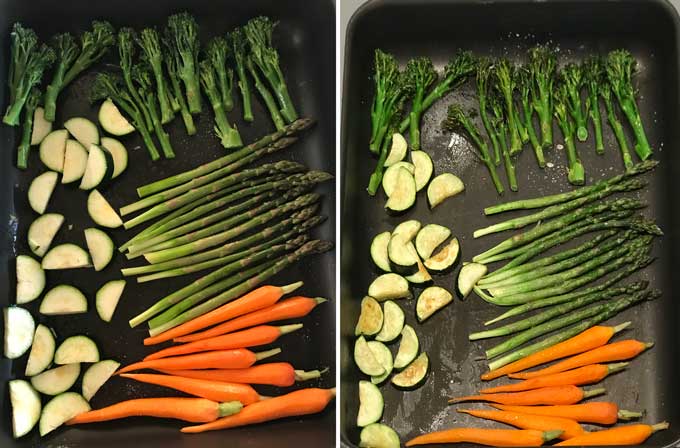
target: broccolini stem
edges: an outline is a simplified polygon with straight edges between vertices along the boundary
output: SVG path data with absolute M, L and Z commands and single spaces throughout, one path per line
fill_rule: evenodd
M 604 85 L 600 90 L 600 94 L 602 97 L 605 105 L 608 121 L 617 140 L 620 150 L 623 162 L 626 170 L 632 169 L 634 165 L 627 140 L 622 125 L 617 116 L 614 108 L 611 96 L 611 91 L 609 85 Z
M 35 109 L 36 109 L 40 100 L 40 93 L 37 88 L 33 88 L 30 93 L 25 105 L 24 112 L 24 121 L 22 131 L 22 137 L 19 145 L 17 155 L 17 167 L 21 169 L 26 169 L 28 165 L 28 158 L 30 151 L 32 133 Z
M 369 180 L 369 184 L 367 188 L 368 193 L 372 196 L 376 194 L 381 184 L 385 168 L 384 167 L 385 162 L 391 145 L 392 137 L 393 132 L 389 132 L 387 136 L 383 141 L 376 167 L 371 175 Z
M 269 112 L 276 129 L 279 131 L 285 128 L 285 123 L 282 115 L 278 108 L 274 98 L 267 88 L 262 82 L 250 57 L 246 57 L 245 63 L 249 72 L 253 78 L 255 87 L 262 98 Z

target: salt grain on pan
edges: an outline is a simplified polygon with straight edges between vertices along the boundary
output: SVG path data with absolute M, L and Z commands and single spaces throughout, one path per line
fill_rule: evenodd
M 557 144 L 556 147 L 559 151 L 560 150 L 564 149 L 564 146 L 561 144 Z
M 547 162 L 546 165 L 549 168 L 553 168 L 554 166 L 555 165 L 551 162 Z

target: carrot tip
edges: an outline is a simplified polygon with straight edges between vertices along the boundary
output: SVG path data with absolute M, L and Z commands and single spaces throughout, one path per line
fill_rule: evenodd
M 321 297 L 317 297 L 313 299 L 317 302 L 317 306 L 318 305 L 328 301 L 328 299 Z
M 283 335 L 293 332 L 302 328 L 303 324 L 299 323 L 298 324 L 294 324 L 281 326 L 278 327 L 280 333 Z
M 283 294 L 288 294 L 303 286 L 304 283 L 301 281 L 300 281 L 287 285 L 281 287 Z
M 617 333 L 629 327 L 633 323 L 630 321 L 628 321 L 613 327 L 614 331 L 614 333 Z

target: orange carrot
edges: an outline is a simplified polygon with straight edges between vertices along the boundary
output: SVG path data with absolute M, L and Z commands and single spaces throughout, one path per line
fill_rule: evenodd
M 167 348 L 151 354 L 145 357 L 144 361 L 154 360 L 167 357 L 214 350 L 225 350 L 239 348 L 245 348 L 272 343 L 282 335 L 289 333 L 302 328 L 302 323 L 278 327 L 264 325 L 237 332 Z
M 484 394 L 490 393 L 511 392 L 515 392 L 554 386 L 571 385 L 584 385 L 597 383 L 610 374 L 623 370 L 629 363 L 617 363 L 615 364 L 597 364 L 589 365 L 572 370 L 525 380 L 517 383 L 488 388 L 479 391 Z
M 556 446 L 592 446 L 615 445 L 621 446 L 626 445 L 640 445 L 652 434 L 657 431 L 667 429 L 670 425 L 666 422 L 662 422 L 654 425 L 638 424 L 622 426 L 604 430 L 586 433 L 582 435 L 556 444 Z
M 231 428 L 260 423 L 287 417 L 306 415 L 321 412 L 335 396 L 335 389 L 308 388 L 296 391 L 280 396 L 257 402 L 245 407 L 242 411 L 235 415 L 219 419 L 215 421 L 201 425 L 185 427 L 180 430 L 185 433 L 198 433 L 207 431 Z
M 549 431 L 501 429 L 457 428 L 445 430 L 430 433 L 419 436 L 406 442 L 405 446 L 432 444 L 457 443 L 470 443 L 490 446 L 503 447 L 518 447 L 541 446 L 546 442 L 551 440 L 559 436 L 561 431 L 557 430 Z
M 518 406 L 495 404 L 490 405 L 496 408 L 506 411 L 537 415 L 560 417 L 569 419 L 584 423 L 592 423 L 606 425 L 610 425 L 615 423 L 619 420 L 627 420 L 641 417 L 642 413 L 623 410 L 619 410 L 615 403 L 607 402 L 590 402 L 581 404 L 567 405 L 545 406 Z
M 561 386 L 548 387 L 520 392 L 488 394 L 474 395 L 451 399 L 448 403 L 456 403 L 466 401 L 487 401 L 501 404 L 516 405 L 553 405 L 574 404 L 586 398 L 605 393 L 605 388 L 599 388 L 585 391 L 578 387 L 571 385 Z
M 245 405 L 259 401 L 261 398 L 257 392 L 249 385 L 245 384 L 221 382 L 188 378 L 172 375 L 146 374 L 122 374 L 121 376 L 150 384 L 154 384 L 170 388 L 203 398 L 217 402 L 238 401 Z
M 249 368 L 239 369 L 184 370 L 168 370 L 158 369 L 164 373 L 171 374 L 183 377 L 237 383 L 273 385 L 274 386 L 285 387 L 293 385 L 297 381 L 305 381 L 318 378 L 329 369 L 307 371 L 299 370 L 295 370 L 291 364 L 284 362 L 255 365 Z
M 266 323 L 288 319 L 303 317 L 310 313 L 317 305 L 327 301 L 323 298 L 311 298 L 297 296 L 285 300 L 268 307 L 247 314 L 204 331 L 176 338 L 174 338 L 174 342 L 190 342 L 229 333 L 245 328 Z
M 289 293 L 302 286 L 302 281 L 282 287 L 269 285 L 260 287 L 237 299 L 223 305 L 205 314 L 155 336 L 144 339 L 144 345 L 154 345 L 181 336 L 195 332 L 208 327 L 225 321 L 272 305 L 278 301 L 282 296 Z
M 136 416 L 147 416 L 165 418 L 170 418 L 192 422 L 212 422 L 219 418 L 239 412 L 242 408 L 242 404 L 238 400 L 225 403 L 219 403 L 202 398 L 185 398 L 169 397 L 167 398 L 148 398 L 123 401 L 110 406 L 80 414 L 66 422 L 67 425 L 107 421 Z
M 239 349 L 216 351 L 187 355 L 134 363 L 118 370 L 117 374 L 144 369 L 164 369 L 169 370 L 192 369 L 227 368 L 244 368 L 249 367 L 257 361 L 279 353 L 281 350 L 277 348 L 263 352 L 255 353 L 246 349 Z
M 480 418 L 501 422 L 523 429 L 530 429 L 543 431 L 558 430 L 562 431 L 559 438 L 565 440 L 583 434 L 584 430 L 578 423 L 572 420 L 564 418 L 532 415 L 514 412 L 510 412 L 494 410 L 469 410 L 459 409 L 458 412 L 465 413 Z
M 654 343 L 643 343 L 636 340 L 629 339 L 616 342 L 599 347 L 564 360 L 546 368 L 530 372 L 518 373 L 507 375 L 511 378 L 522 379 L 528 379 L 561 372 L 591 364 L 628 360 L 633 358 L 648 348 L 652 347 Z
M 537 352 L 524 358 L 504 366 L 496 370 L 485 373 L 481 376 L 482 380 L 491 380 L 507 374 L 514 373 L 542 364 L 558 359 L 587 351 L 605 344 L 610 340 L 612 336 L 630 325 L 630 321 L 614 327 L 608 326 L 595 326 L 573 337 L 546 349 Z

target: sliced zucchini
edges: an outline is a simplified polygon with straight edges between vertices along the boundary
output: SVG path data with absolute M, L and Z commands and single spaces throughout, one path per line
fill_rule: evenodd
M 419 256 L 424 260 L 429 259 L 436 248 L 449 238 L 451 231 L 446 227 L 436 224 L 428 224 L 419 231 L 416 237 L 415 244 Z
M 412 273 L 416 271 L 419 259 L 415 249 L 412 252 L 411 248 L 413 244 L 408 237 L 408 235 L 400 233 L 393 233 L 388 244 L 388 256 L 396 271 L 407 273 Z
M 368 291 L 368 295 L 379 301 L 394 299 L 406 298 L 411 296 L 408 281 L 403 277 L 397 274 L 389 273 L 378 277 L 370 284 Z
M 416 198 L 416 190 L 414 177 L 406 168 L 400 167 L 396 175 L 396 184 L 393 192 L 389 196 L 384 208 L 397 212 L 404 211 L 414 205 Z
M 402 134 L 398 133 L 393 133 L 391 143 L 391 148 L 388 156 L 385 161 L 384 166 L 389 167 L 393 165 L 398 162 L 402 161 L 406 156 L 408 148 L 408 144 Z
M 96 125 L 91 121 L 82 117 L 75 117 L 68 120 L 64 123 L 64 127 L 70 134 L 72 136 L 86 148 L 90 149 L 90 145 L 95 145 L 99 144 L 99 132 Z
M 45 273 L 39 262 L 26 255 L 19 255 L 16 259 L 16 304 L 22 304 L 30 302 L 38 298 L 44 289 L 46 281 Z
M 99 361 L 99 351 L 96 345 L 89 337 L 82 335 L 76 335 L 68 338 L 58 347 L 55 353 L 54 362 L 57 364 L 67 364 L 87 362 L 92 363 Z
M 39 152 L 40 159 L 47 168 L 53 171 L 62 172 L 63 170 L 66 142 L 68 138 L 68 131 L 63 129 L 50 132 L 40 143 Z
M 477 283 L 487 272 L 487 268 L 485 265 L 477 263 L 468 263 L 463 266 L 460 271 L 458 276 L 457 283 L 458 290 L 463 299 L 467 297 Z
M 45 370 L 52 362 L 56 346 L 55 337 L 53 331 L 43 324 L 39 324 L 35 332 L 25 371 L 25 376 L 34 376 Z
M 391 166 L 386 169 L 383 175 L 382 184 L 383 189 L 388 197 L 392 195 L 397 185 L 399 168 L 403 168 L 407 169 L 412 175 L 415 169 L 413 165 L 407 162 L 397 162 Z
M 415 359 L 419 350 L 419 340 L 414 330 L 410 325 L 405 324 L 401 333 L 401 339 L 398 351 L 394 361 L 394 368 L 401 369 L 405 367 Z
M 35 322 L 29 311 L 23 308 L 14 306 L 4 308 L 4 349 L 5 357 L 12 359 L 20 358 L 31 346 L 35 330 Z
M 380 384 L 390 375 L 393 369 L 393 358 L 391 352 L 387 346 L 381 342 L 377 341 L 369 341 L 368 344 L 369 347 L 380 364 L 386 372 L 381 375 L 371 377 L 371 382 L 374 384 Z
M 456 261 L 458 257 L 460 249 L 458 239 L 454 238 L 437 253 L 426 260 L 424 263 L 427 268 L 436 271 L 443 271 L 451 267 Z
M 29 203 L 32 209 L 39 214 L 43 214 L 45 211 L 58 180 L 58 173 L 52 171 L 48 171 L 34 178 L 29 187 L 28 192 L 28 197 Z
M 434 171 L 433 163 L 429 155 L 423 151 L 411 151 L 411 159 L 415 167 L 414 174 L 414 178 L 416 185 L 416 191 L 422 190 L 428 183 Z
M 90 366 L 84 374 L 82 381 L 82 395 L 88 402 L 96 393 L 109 379 L 121 364 L 113 360 L 102 360 Z
M 87 312 L 87 300 L 83 293 L 78 289 L 69 285 L 58 285 L 47 292 L 41 303 L 39 311 L 42 315 L 63 315 L 83 313 Z
M 35 255 L 41 257 L 46 253 L 50 246 L 54 237 L 64 222 L 64 216 L 56 213 L 47 213 L 40 216 L 33 221 L 29 228 L 27 237 L 29 247 Z
M 370 376 L 376 376 L 384 374 L 385 370 L 376 358 L 369 346 L 364 336 L 360 336 L 355 342 L 354 351 L 354 359 L 356 364 L 363 373 Z
M 55 397 L 46 404 L 42 411 L 39 424 L 40 435 L 44 436 L 79 414 L 90 411 L 90 407 L 87 401 L 80 395 L 74 392 L 66 392 Z
M 95 271 L 100 271 L 106 267 L 113 257 L 115 248 L 112 240 L 105 232 L 97 228 L 89 228 L 84 230 L 85 237 L 87 245 L 94 267 Z
M 363 380 L 359 382 L 359 401 L 360 405 L 357 417 L 357 426 L 364 427 L 368 425 L 379 421 L 382 415 L 384 407 L 384 402 L 383 397 L 378 387 L 371 382 Z
M 401 332 L 403 328 L 405 320 L 405 316 L 403 311 L 399 305 L 392 301 L 385 301 L 383 313 L 384 315 L 382 328 L 376 336 L 376 341 L 390 342 L 397 338 Z
M 431 276 L 421 261 L 412 242 L 408 244 L 409 252 L 410 250 L 415 258 L 416 258 L 417 270 L 414 274 L 405 277 L 410 283 L 419 284 L 426 283 L 432 280 Z
M 400 448 L 400 440 L 398 434 L 393 429 L 386 425 L 379 423 L 374 423 L 363 428 L 360 434 L 359 448 Z
M 397 225 L 394 229 L 392 233 L 395 234 L 401 234 L 405 237 L 407 241 L 411 241 L 417 235 L 420 230 L 422 226 L 421 222 L 412 218 L 411 220 L 404 221 Z
M 458 177 L 450 173 L 444 173 L 435 177 L 430 183 L 427 190 L 427 195 L 430 208 L 434 208 L 448 198 L 456 195 L 460 193 L 464 190 L 464 184 Z
M 112 280 L 103 285 L 96 293 L 96 307 L 98 314 L 103 321 L 110 322 L 121 297 L 127 281 L 120 279 L 122 280 Z
M 91 266 L 90 262 L 90 258 L 87 252 L 75 244 L 67 243 L 52 247 L 44 257 L 42 261 L 42 268 L 46 270 L 68 269 L 88 267 Z
M 128 162 L 128 153 L 124 145 L 118 140 L 108 137 L 101 137 L 101 145 L 108 150 L 112 157 L 113 161 L 113 168 L 112 179 L 118 177 L 127 168 Z
M 373 262 L 382 270 L 387 272 L 391 271 L 388 254 L 388 246 L 391 234 L 388 230 L 375 236 L 372 241 L 370 251 Z
M 371 336 L 376 334 L 381 330 L 383 323 L 383 312 L 380 304 L 374 298 L 367 296 L 362 299 L 361 307 L 361 311 L 355 330 L 355 335 L 362 335 Z
M 34 388 L 41 393 L 47 395 L 57 395 L 67 391 L 74 385 L 77 380 L 80 373 L 80 364 L 74 363 L 64 365 L 51 369 L 32 377 L 31 382 Z
M 416 313 L 419 323 L 424 321 L 437 311 L 450 303 L 453 299 L 453 295 L 443 288 L 436 286 L 431 286 L 422 291 L 417 300 L 416 307 Z
M 26 380 L 16 379 L 8 382 L 9 392 L 9 396 L 12 408 L 12 429 L 14 438 L 19 438 L 29 433 L 39 420 L 41 412 L 41 402 L 39 394 L 34 389 Z
M 423 352 L 402 371 L 393 377 L 391 381 L 395 386 L 403 388 L 409 388 L 414 387 L 423 381 L 427 373 L 429 365 L 429 359 L 426 353 Z
M 95 223 L 104 227 L 112 228 L 116 228 L 123 225 L 121 218 L 101 194 L 97 190 L 93 190 L 88 197 L 87 205 L 88 213 Z
M 64 159 L 63 174 L 61 182 L 63 184 L 71 183 L 81 179 L 86 171 L 88 160 L 88 151 L 84 148 L 82 144 L 75 140 L 69 139 L 66 143 L 65 155 Z
M 52 122 L 46 120 L 44 116 L 44 112 L 45 112 L 43 107 L 37 107 L 34 112 L 33 123 L 30 146 L 38 145 L 42 142 L 45 137 L 52 131 Z
M 106 99 L 99 108 L 98 119 L 99 123 L 105 131 L 113 135 L 120 136 L 129 134 L 135 131 L 135 129 L 129 122 L 120 112 L 116 105 L 110 99 Z M 102 141 L 106 137 L 102 137 Z
M 81 180 L 79 188 L 85 190 L 90 190 L 106 182 L 112 178 L 114 166 L 112 155 L 108 150 L 101 146 L 92 143 L 89 147 L 89 151 L 86 168 Z

